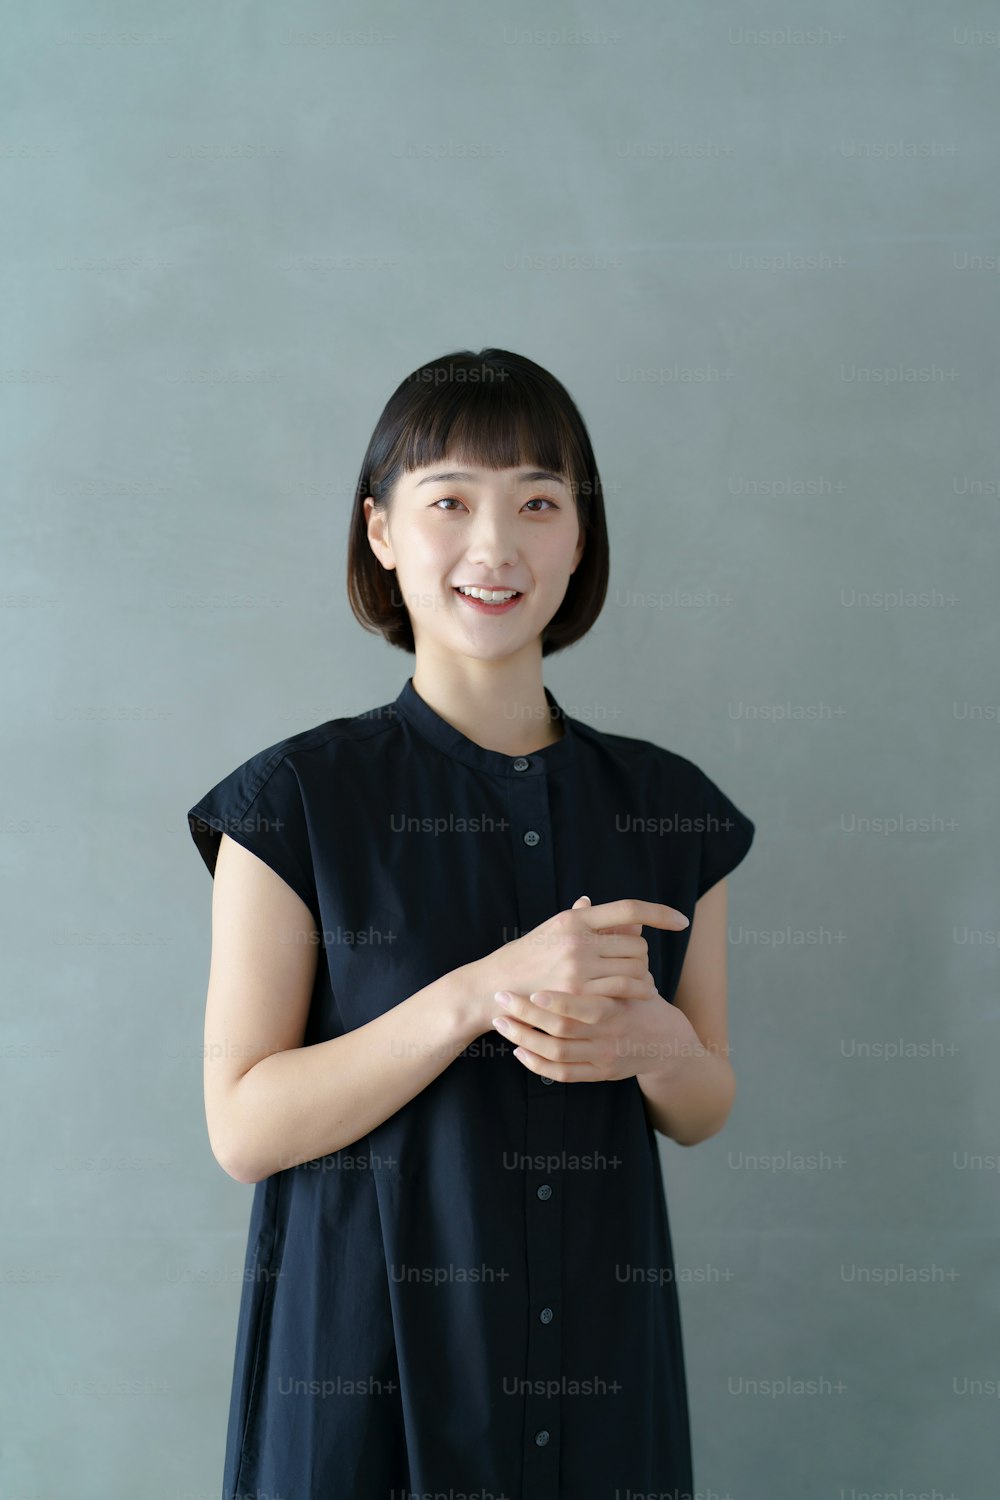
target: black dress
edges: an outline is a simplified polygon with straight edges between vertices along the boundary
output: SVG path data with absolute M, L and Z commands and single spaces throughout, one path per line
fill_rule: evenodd
M 629 1491 L 686 1495 L 693 1486 L 683 1348 L 671 1239 L 656 1140 L 636 1078 L 587 1084 L 551 1082 L 524 1068 L 487 1019 L 485 1031 L 421 1092 L 371 1133 L 342 1150 L 269 1176 L 254 1186 L 238 1331 L 224 1471 L 224 1497 L 268 1495 L 290 1500 L 401 1500 L 413 1491 L 527 1500 L 610 1500 Z M 751 846 L 755 826 L 694 763 L 651 742 L 601 731 L 564 713 L 547 687 L 546 698 L 565 728 L 563 738 L 523 758 L 480 747 L 432 710 L 408 679 L 394 703 L 297 733 L 257 753 L 215 786 L 187 813 L 194 841 L 212 873 L 222 830 L 271 866 L 309 905 L 322 938 L 304 1045 L 358 1028 L 443 974 L 496 949 L 587 894 L 594 905 L 627 896 L 665 902 L 692 917 L 698 897 L 737 865 Z M 673 999 L 691 929 L 676 934 L 646 927 L 650 967 L 665 1002 Z

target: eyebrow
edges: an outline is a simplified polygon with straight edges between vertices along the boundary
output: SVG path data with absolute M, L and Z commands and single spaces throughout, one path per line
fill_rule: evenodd
M 438 472 L 427 476 L 418 482 L 416 487 L 430 483 L 459 481 L 478 482 L 476 475 L 469 471 L 453 471 Z M 566 482 L 562 476 L 552 471 L 540 470 L 522 470 L 516 477 L 516 482 L 522 483 L 537 482 L 550 482 L 565 486 Z

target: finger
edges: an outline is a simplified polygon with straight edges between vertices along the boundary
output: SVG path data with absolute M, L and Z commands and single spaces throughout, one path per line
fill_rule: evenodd
M 587 1028 L 607 1016 L 608 1004 L 600 1005 L 600 996 L 548 990 L 526 994 L 510 991 L 511 999 L 506 1006 L 497 1001 L 497 1017 L 512 1018 L 555 1037 L 583 1037 Z
M 579 909 L 581 917 L 592 930 L 638 922 L 645 926 L 677 931 L 683 930 L 690 925 L 689 919 L 680 911 L 667 905 L 635 898 L 623 898 L 619 900 Z
M 641 975 L 635 976 L 620 973 L 593 980 L 586 981 L 580 993 L 584 995 L 609 998 L 615 1001 L 655 998 L 658 993 L 655 980 L 648 969 L 644 969 Z
M 526 1023 L 512 1016 L 494 1018 L 493 1025 L 498 1032 L 516 1046 L 522 1046 L 534 1052 L 540 1057 L 552 1062 L 586 1062 L 591 1046 L 590 1040 L 551 1036 L 545 1032 L 534 1029 Z
M 601 958 L 612 959 L 627 959 L 646 964 L 648 955 L 648 942 L 639 935 L 625 935 L 613 931 L 605 933 L 599 932 L 587 936 L 600 940 L 594 944 L 596 952 Z
M 540 1076 L 551 1078 L 555 1082 L 567 1083 L 600 1081 L 595 1078 L 594 1064 L 588 1062 L 572 1063 L 554 1063 L 524 1047 L 518 1045 L 513 1051 L 513 1055 L 522 1066 Z
M 641 922 L 622 924 L 618 926 L 598 929 L 602 933 L 614 932 L 634 936 L 641 936 L 642 924 Z M 574 910 L 580 908 L 582 904 L 592 905 L 590 898 L 582 895 L 573 905 Z

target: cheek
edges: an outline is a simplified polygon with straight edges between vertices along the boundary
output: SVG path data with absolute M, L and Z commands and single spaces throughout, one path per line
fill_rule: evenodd
M 456 564 L 453 544 L 439 534 L 414 527 L 408 529 L 400 547 L 398 570 L 401 585 L 409 599 L 411 608 L 418 609 L 425 618 L 443 610 L 450 597 L 446 600 L 442 594 L 444 582 L 453 572 Z
M 532 561 L 538 572 L 555 581 L 568 574 L 573 562 L 573 552 L 576 541 L 576 532 L 559 534 L 553 531 L 539 540 L 539 547 L 531 553 Z
M 438 529 L 410 526 L 398 536 L 399 558 L 407 573 L 422 574 L 433 571 L 440 572 L 443 565 L 447 563 L 450 552 L 447 541 Z
M 425 529 L 418 528 L 414 530 L 411 539 L 411 548 L 415 563 L 422 568 L 432 568 L 439 565 L 449 557 L 453 550 L 453 545 L 444 534 L 441 528 L 431 526 Z

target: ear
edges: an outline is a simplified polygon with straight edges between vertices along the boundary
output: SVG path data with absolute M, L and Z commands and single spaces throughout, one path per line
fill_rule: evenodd
M 388 517 L 384 508 L 376 508 L 374 498 L 368 495 L 363 503 L 369 543 L 375 555 L 385 569 L 392 570 L 396 567 L 391 545 L 388 540 Z

